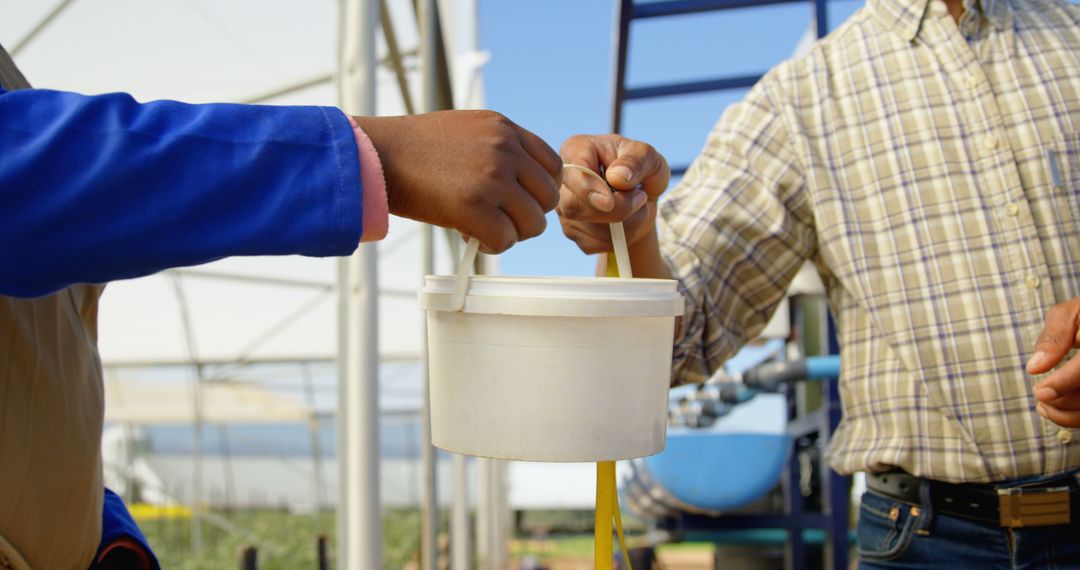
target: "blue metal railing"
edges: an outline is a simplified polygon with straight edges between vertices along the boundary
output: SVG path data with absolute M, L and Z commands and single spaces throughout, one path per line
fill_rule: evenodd
M 620 132 L 622 126 L 624 106 L 627 101 L 736 89 L 749 88 L 761 79 L 761 74 L 734 76 L 722 76 L 701 80 L 665 83 L 631 88 L 626 85 L 626 72 L 628 64 L 628 47 L 630 39 L 630 22 L 638 20 L 783 4 L 797 4 L 813 3 L 817 38 L 824 37 L 828 30 L 828 0 L 670 0 L 641 3 L 630 0 L 616 0 L 614 67 L 612 94 L 613 104 L 611 120 L 612 132 Z M 672 169 L 672 176 L 680 176 L 686 171 L 687 165 L 674 165 Z

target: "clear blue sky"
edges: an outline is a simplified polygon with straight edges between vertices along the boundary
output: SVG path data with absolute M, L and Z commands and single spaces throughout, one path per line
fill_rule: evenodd
M 539 2 L 479 0 L 479 30 L 481 47 L 493 55 L 484 72 L 488 107 L 501 112 L 545 139 L 554 149 L 571 134 L 610 131 L 614 0 L 547 0 Z M 762 72 L 789 56 L 812 19 L 811 3 L 807 2 L 641 21 L 632 24 L 628 83 L 635 85 Z M 655 145 L 674 164 L 686 164 L 694 157 L 723 109 L 743 95 L 741 91 L 671 98 L 662 101 L 633 103 L 624 113 L 624 134 Z M 502 271 L 509 275 L 591 275 L 594 263 L 563 237 L 553 213 L 546 234 L 516 246 L 503 256 Z M 860 0 L 830 0 L 830 30 L 864 3 Z

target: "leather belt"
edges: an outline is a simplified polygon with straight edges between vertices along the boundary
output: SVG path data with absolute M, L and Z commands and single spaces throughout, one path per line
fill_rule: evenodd
M 1075 475 L 1066 475 L 1052 481 L 1042 481 L 1033 485 L 953 484 L 920 478 L 901 471 L 892 471 L 883 473 L 869 473 L 866 480 L 868 489 L 880 495 L 915 505 L 923 506 L 920 490 L 923 485 L 928 485 L 930 502 L 933 512 L 1011 528 L 1070 524 L 1072 511 L 1080 514 L 1080 486 Z

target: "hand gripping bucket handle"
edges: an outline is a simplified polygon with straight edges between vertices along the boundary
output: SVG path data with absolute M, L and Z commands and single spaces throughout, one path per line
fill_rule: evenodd
M 471 273 L 479 248 L 479 241 L 474 237 L 469 237 L 466 248 L 455 275 L 455 285 L 451 299 L 450 311 L 459 312 L 463 311 L 468 290 Z M 631 264 L 624 229 L 622 222 L 609 223 L 617 266 L 618 278 L 632 278 Z M 570 169 L 578 170 L 601 181 L 606 185 L 606 180 L 594 171 L 586 167 L 574 164 L 563 164 L 563 170 Z

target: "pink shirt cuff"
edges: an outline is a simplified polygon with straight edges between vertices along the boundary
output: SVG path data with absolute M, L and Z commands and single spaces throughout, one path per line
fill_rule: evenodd
M 377 151 L 369 138 L 350 115 L 346 115 L 353 128 L 359 152 L 360 174 L 362 189 L 362 229 L 361 242 L 377 241 L 385 238 L 388 233 L 389 216 L 387 192 L 383 170 Z

